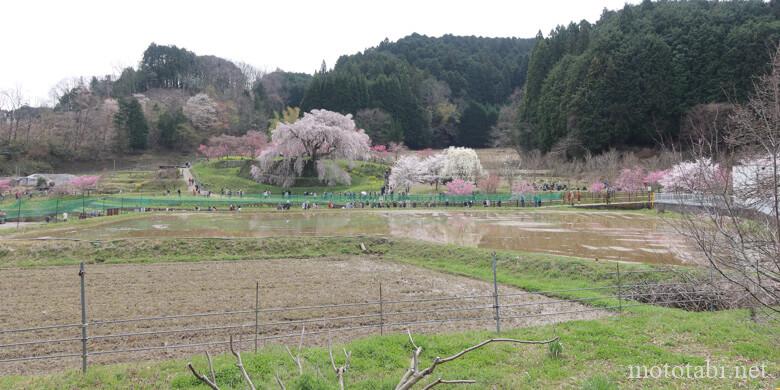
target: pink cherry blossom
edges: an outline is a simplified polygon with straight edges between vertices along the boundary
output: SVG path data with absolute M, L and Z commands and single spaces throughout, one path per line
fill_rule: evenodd
M 605 190 L 606 186 L 603 182 L 597 181 L 592 183 L 589 187 L 589 191 L 592 192 L 601 192 Z
M 645 172 L 643 168 L 637 166 L 635 167 L 622 169 L 620 174 L 615 183 L 616 187 L 623 191 L 630 192 L 636 192 L 642 190 L 644 187 Z
M 96 175 L 86 175 L 84 176 L 78 176 L 70 180 L 67 184 L 78 190 L 82 192 L 86 192 L 87 190 L 95 188 L 96 184 L 97 184 L 101 177 Z
M 662 179 L 666 176 L 667 172 L 667 170 L 658 170 L 654 171 L 648 172 L 644 179 L 644 182 L 649 185 L 658 185 L 661 179 Z
M 667 173 L 659 182 L 667 192 L 678 192 L 697 193 L 714 190 L 722 189 L 726 184 L 728 180 L 728 173 L 720 167 L 720 165 L 712 162 L 710 158 L 701 158 L 696 160 L 682 162 L 669 169 Z
M 297 177 L 317 171 L 318 176 L 326 172 L 333 177 L 338 166 L 331 165 L 326 169 L 317 169 L 318 160 L 331 159 L 359 160 L 366 159 L 370 153 L 370 140 L 363 130 L 356 127 L 351 115 L 346 115 L 326 110 L 312 110 L 294 123 L 281 123 L 273 130 L 271 145 L 262 152 L 258 158 L 258 169 L 254 170 L 257 181 L 289 187 L 294 183 Z
M 198 152 L 202 155 L 210 159 L 231 156 L 239 156 L 255 158 L 268 146 L 268 140 L 265 134 L 258 131 L 250 130 L 244 135 L 239 137 L 227 135 L 214 136 L 209 139 L 207 145 L 199 145 Z
M 500 184 L 500 179 L 498 175 L 494 174 L 491 174 L 477 181 L 477 185 L 479 189 L 483 192 L 488 194 L 492 194 L 496 193 L 498 188 Z
M 452 195 L 472 195 L 474 191 L 475 187 L 472 182 L 463 180 L 458 178 L 451 181 L 446 184 L 447 194 Z
M 7 191 L 11 188 L 11 180 L 9 179 L 2 179 L 4 180 L 0 180 L 0 193 Z
M 529 194 L 535 192 L 535 189 L 533 185 L 527 181 L 523 180 L 521 180 L 512 187 L 512 193 L 515 195 L 520 195 Z

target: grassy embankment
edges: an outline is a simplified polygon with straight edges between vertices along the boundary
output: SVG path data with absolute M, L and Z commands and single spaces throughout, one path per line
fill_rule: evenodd
M 158 171 L 146 170 L 141 171 L 114 171 L 104 174 L 101 179 L 99 190 L 111 193 L 148 194 L 164 194 L 167 189 L 174 193 L 179 189 L 186 192 L 187 186 L 182 178 L 168 177 L 159 177 Z
M 191 170 L 196 179 L 208 189 L 214 192 L 218 192 L 222 189 L 241 190 L 249 194 L 258 194 L 268 190 L 277 195 L 285 190 L 278 186 L 259 183 L 249 178 L 249 166 L 246 161 L 226 159 L 202 162 L 196 163 Z M 294 193 L 299 194 L 305 192 L 344 192 L 379 191 L 383 183 L 383 175 L 388 166 L 367 162 L 354 162 L 350 164 L 345 161 L 340 161 L 340 165 L 351 175 L 351 184 L 347 185 L 330 187 L 326 186 L 296 186 L 291 189 Z
M 594 389 L 629 388 L 775 388 L 780 367 L 780 325 L 752 322 L 746 310 L 694 313 L 645 305 L 625 307 L 622 316 L 504 331 L 503 336 L 530 339 L 544 339 L 556 335 L 561 337 L 565 350 L 560 358 L 550 357 L 545 347 L 500 345 L 490 346 L 440 368 L 432 377 L 477 379 L 476 388 L 531 388 L 570 387 Z M 300 258 L 361 254 L 360 243 L 365 243 L 371 255 L 389 261 L 398 261 L 490 281 L 490 254 L 488 250 L 370 237 L 328 238 L 307 237 L 227 240 L 131 240 L 95 243 L 83 242 L 5 242 L 0 245 L 1 266 L 43 266 L 75 263 L 82 259 L 98 262 L 136 262 L 222 260 L 269 258 Z M 185 360 L 92 367 L 86 377 L 75 371 L 45 376 L 0 378 L 0 388 L 194 388 L 199 384 L 185 368 Z M 513 252 L 499 252 L 499 282 L 534 291 L 543 291 L 614 285 L 614 264 L 560 256 Z M 407 364 L 411 347 L 403 335 L 364 338 L 345 345 L 353 354 L 351 370 L 347 374 L 348 389 L 390 389 L 396 384 Z M 299 377 L 290 358 L 282 348 L 272 346 L 255 353 L 243 353 L 244 363 L 259 388 L 275 388 L 274 373 L 278 372 L 290 388 L 323 389 L 336 388 L 325 348 L 305 348 L 305 376 Z M 733 379 L 627 379 L 629 365 L 705 365 L 708 359 L 711 364 L 734 366 L 766 364 L 766 374 L 774 377 L 755 380 Z M 428 363 L 434 356 L 445 356 L 491 336 L 491 332 L 465 332 L 416 337 L 416 342 L 424 348 L 423 362 Z M 244 388 L 231 355 L 216 357 L 215 366 L 218 382 L 225 388 Z M 589 303 L 602 307 L 615 306 L 610 290 L 582 290 L 550 294 L 570 298 L 599 298 Z M 626 284 L 643 279 L 668 278 L 668 274 L 627 273 Z M 651 265 L 625 265 L 625 270 L 645 270 Z M 205 367 L 205 358 L 198 356 L 192 360 L 202 371 Z

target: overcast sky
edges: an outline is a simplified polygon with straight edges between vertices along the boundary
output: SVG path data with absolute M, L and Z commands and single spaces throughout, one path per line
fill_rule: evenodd
M 358 0 L 239 1 L 229 0 L 198 1 L 170 0 L 98 1 L 76 0 L 4 0 L 2 7 L 2 56 L 0 60 L 0 90 L 20 87 L 31 104 L 48 101 L 48 91 L 62 79 L 84 76 L 115 74 L 123 67 L 136 65 L 148 43 L 172 44 L 189 49 L 199 55 L 210 54 L 236 61 L 243 61 L 269 71 L 279 68 L 286 70 L 312 73 L 324 59 L 330 68 L 340 55 L 354 53 L 376 45 L 385 38 L 396 40 L 414 32 L 432 36 L 447 34 L 498 37 L 533 37 L 539 29 L 546 34 L 557 25 L 585 19 L 595 23 L 604 8 L 620 9 L 626 0 L 386 0 L 382 1 Z

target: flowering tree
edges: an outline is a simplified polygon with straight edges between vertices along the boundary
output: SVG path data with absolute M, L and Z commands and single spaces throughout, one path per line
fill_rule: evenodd
M 466 181 L 458 178 L 451 181 L 446 184 L 447 190 L 447 194 L 452 195 L 469 195 L 473 194 L 475 187 L 473 183 L 469 181 Z
M 398 160 L 400 153 L 407 150 L 407 147 L 401 142 L 390 142 L 387 148 L 388 152 L 392 154 L 393 155 L 395 160 Z
M 198 152 L 209 159 L 231 156 L 240 156 L 254 158 L 258 157 L 262 151 L 267 147 L 268 143 L 267 137 L 262 132 L 251 130 L 244 135 L 239 137 L 227 135 L 222 135 L 209 138 L 207 145 L 199 145 Z
M 670 168 L 665 176 L 658 182 L 663 186 L 665 191 L 676 192 L 680 192 L 699 193 L 707 191 L 718 191 L 725 187 L 728 175 L 717 163 L 713 163 L 710 158 L 703 157 L 695 160 L 682 162 Z
M 758 210 L 770 215 L 774 214 L 777 207 L 780 207 L 780 200 L 776 199 L 772 194 L 776 192 L 780 193 L 780 173 L 774 167 L 780 159 L 780 156 L 774 158 L 768 156 L 764 157 L 743 159 L 739 164 L 733 167 L 732 174 L 733 192 L 742 205 Z
M 500 179 L 498 175 L 492 173 L 486 177 L 481 178 L 477 183 L 478 188 L 485 193 L 492 194 L 496 193 L 500 183 Z
M 11 186 L 11 180 L 9 179 L 3 179 L 5 180 L 0 180 L 0 193 L 10 190 Z
M 91 189 L 94 189 L 101 177 L 96 175 L 87 175 L 83 176 L 78 176 L 70 180 L 67 184 L 80 191 L 84 193 Z
M 402 156 L 393 166 L 389 178 L 389 185 L 392 190 L 402 190 L 405 192 L 409 192 L 411 185 L 422 182 L 423 164 L 416 156 Z
M 724 138 L 728 144 L 726 149 L 739 155 L 720 157 L 732 165 L 733 194 L 726 185 L 728 175 L 709 159 L 712 150 L 717 150 L 706 137 L 701 137 L 696 152 L 700 158 L 673 167 L 661 183 L 676 189 L 699 193 L 692 199 L 700 199 L 696 208 L 682 208 L 677 228 L 687 240 L 695 244 L 701 258 L 705 259 L 730 289 L 736 288 L 753 299 L 747 301 L 740 297 L 741 301 L 765 310 L 776 318 L 780 317 L 780 214 L 780 92 L 780 49 L 776 50 L 768 67 L 769 73 L 753 80 L 754 90 L 748 101 L 735 107 Z M 751 307 L 751 314 L 755 314 L 756 308 Z
M 660 182 L 667 174 L 667 170 L 658 170 L 652 171 L 647 173 L 647 174 L 644 178 L 644 182 L 649 185 L 656 187 L 660 186 Z
M 417 151 L 416 155 L 422 159 L 425 159 L 433 155 L 434 155 L 433 149 L 429 148 L 425 148 L 427 149 L 424 149 Z
M 638 166 L 635 167 L 622 169 L 620 174 L 615 182 L 615 186 L 626 192 L 636 192 L 642 190 L 644 187 L 644 180 L 646 175 L 644 169 Z
M 511 190 L 513 195 L 519 196 L 529 194 L 535 192 L 535 189 L 533 185 L 527 181 L 523 180 L 514 185 Z
M 328 186 L 333 186 L 342 184 L 347 185 L 351 183 L 351 176 L 338 165 L 335 161 L 329 160 L 321 160 L 317 162 L 317 176 L 320 181 Z
M 213 146 L 202 144 L 198 148 L 198 153 L 204 156 L 208 159 L 214 159 L 224 157 L 229 154 L 227 147 L 224 145 L 215 145 Z
M 378 144 L 380 145 L 375 145 L 370 148 L 371 153 L 374 160 L 379 161 L 386 161 L 390 155 L 390 154 L 386 145 Z
M 452 179 L 459 179 L 470 182 L 473 187 L 473 182 L 485 174 L 477 155 L 473 148 L 451 147 L 441 153 L 432 154 L 422 159 L 416 156 L 412 158 L 401 157 L 393 168 L 393 170 L 399 169 L 397 183 L 407 183 L 406 178 L 417 183 L 435 184 L 437 191 L 439 184 Z M 486 177 L 483 190 L 487 192 L 495 192 L 498 186 L 499 180 L 498 176 Z M 416 173 L 412 174 L 412 164 L 414 164 Z M 402 165 L 397 164 L 403 160 Z
M 445 153 L 438 153 L 427 157 L 421 161 L 420 172 L 420 178 L 421 182 L 435 185 L 436 192 L 438 190 L 438 186 L 446 179 L 443 175 L 443 172 L 447 157 Z
M 313 110 L 294 123 L 281 123 L 273 130 L 271 145 L 258 156 L 258 168 L 254 177 L 257 181 L 289 187 L 294 184 L 297 177 L 317 177 L 323 181 L 322 173 L 340 168 L 333 162 L 324 162 L 321 164 L 332 164 L 329 169 L 320 168 L 320 161 L 326 159 L 340 159 L 355 160 L 367 158 L 370 151 L 370 140 L 363 130 L 357 128 L 351 116 L 325 110 Z
M 606 189 L 606 185 L 602 182 L 601 181 L 597 181 L 592 183 L 589 187 L 589 191 L 592 192 L 601 192 L 605 190 Z
M 446 159 L 441 174 L 444 178 L 461 179 L 472 182 L 485 174 L 478 156 L 474 149 L 462 147 L 450 147 L 445 151 Z
M 239 138 L 242 144 L 238 149 L 238 155 L 254 158 L 258 157 L 261 153 L 268 145 L 268 138 L 264 133 L 254 130 L 250 130 L 243 136 Z
M 204 130 L 209 130 L 222 127 L 220 121 L 217 102 L 204 93 L 200 93 L 188 99 L 183 108 L 183 113 L 192 123 L 194 127 Z

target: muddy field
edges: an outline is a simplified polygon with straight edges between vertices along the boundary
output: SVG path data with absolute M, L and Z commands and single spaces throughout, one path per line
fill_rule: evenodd
M 205 351 L 222 352 L 225 346 L 221 344 L 178 348 L 182 344 L 206 344 L 224 342 L 231 333 L 243 339 L 242 350 L 254 349 L 256 285 L 259 281 L 259 343 L 297 343 L 297 337 L 281 337 L 300 333 L 305 325 L 305 343 L 324 345 L 328 336 L 328 329 L 353 328 L 333 331 L 334 340 L 344 340 L 379 333 L 379 323 L 384 322 L 384 332 L 400 332 L 408 328 L 417 333 L 494 328 L 492 284 L 366 257 L 325 258 L 324 259 L 178 263 L 143 265 L 89 265 L 86 275 L 90 364 L 184 357 Z M 55 267 L 36 269 L 0 269 L 2 304 L 0 308 L 0 360 L 34 356 L 80 354 L 80 311 L 78 267 Z M 501 305 L 514 306 L 501 308 L 502 326 L 506 328 L 605 316 L 609 313 L 579 304 L 546 297 L 499 285 Z M 80 367 L 80 357 L 74 356 L 62 359 L 0 363 L 0 374 L 19 373 L 36 373 Z M 46 326 L 55 324 L 77 324 L 69 328 L 7 333 L 3 330 Z M 203 312 L 209 315 L 169 319 L 148 319 L 140 321 L 113 321 L 139 318 L 183 315 Z M 38 340 L 64 340 L 36 345 L 7 345 Z M 380 321 L 379 283 L 383 290 L 383 317 Z M 125 334 L 168 330 L 165 334 Z M 292 311 L 290 307 L 327 306 Z M 104 353 L 122 349 L 138 350 L 124 353 Z M 236 311 L 241 313 L 211 315 Z
M 543 210 L 504 211 L 477 208 L 471 211 L 425 210 L 336 210 L 242 213 L 157 213 L 137 218 L 123 219 L 107 218 L 87 226 L 77 226 L 62 224 L 43 229 L 30 229 L 10 236 L 17 238 L 59 238 L 93 240 L 107 240 L 133 238 L 228 237 L 348 236 L 373 235 L 414 239 L 423 241 L 502 250 L 516 250 L 582 257 L 662 264 L 687 264 L 699 262 L 692 247 L 676 231 L 672 225 L 658 216 L 626 211 L 565 211 Z

